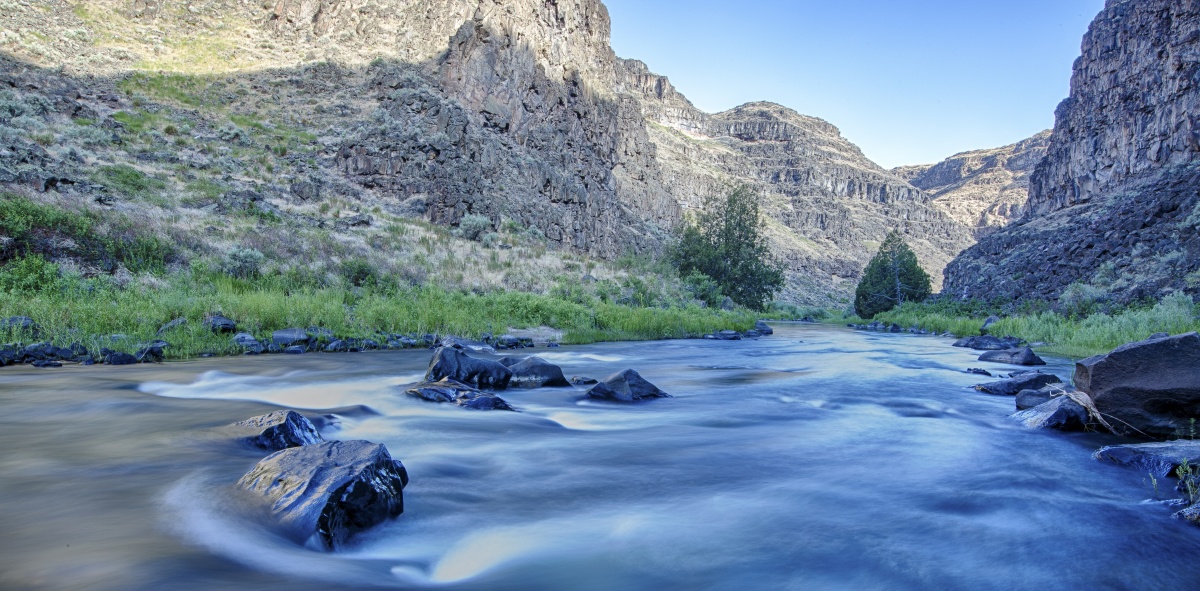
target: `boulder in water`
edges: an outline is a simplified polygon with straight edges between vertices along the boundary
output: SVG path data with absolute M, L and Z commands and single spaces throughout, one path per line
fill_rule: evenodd
M 773 335 L 773 329 L 763 320 L 757 320 L 753 329 L 762 335 Z
M 1031 428 L 1050 428 L 1065 431 L 1082 431 L 1095 427 L 1087 410 L 1068 396 L 1063 395 L 1053 398 L 1049 401 L 1035 407 L 1013 414 L 1014 418 Z
M 968 337 L 960 339 L 953 344 L 954 347 L 968 348 L 976 350 L 993 351 L 1012 349 L 1018 347 L 1021 343 L 1020 339 L 1013 337 L 998 338 L 993 336 L 985 335 L 984 336 Z
M 506 389 L 512 377 L 512 371 L 498 362 L 470 357 L 460 350 L 450 347 L 440 347 L 434 353 L 425 377 L 425 382 L 434 382 L 447 378 L 481 389 Z
M 323 441 L 312 422 L 293 410 L 280 410 L 271 413 L 235 423 L 229 427 L 237 438 L 251 445 L 264 449 L 275 451 L 319 443 Z
M 977 360 L 992 362 L 1028 366 L 1035 366 L 1046 365 L 1046 362 L 1039 357 L 1028 347 L 999 351 L 988 351 L 981 355 Z
M 1118 419 L 1109 421 L 1120 434 L 1165 438 L 1173 436 L 1187 425 L 1189 420 L 1200 415 L 1200 334 L 1190 333 L 1172 337 L 1158 338 L 1126 344 L 1107 354 L 1084 359 L 1076 364 L 1075 381 L 1077 388 L 1090 396 L 1101 414 Z
M 423 383 L 404 390 L 406 394 L 427 401 L 439 403 L 450 403 L 473 410 L 499 410 L 514 411 L 515 409 L 504 400 L 492 394 L 483 392 L 470 386 L 449 378 L 445 378 L 439 381 Z
M 509 384 L 511 388 L 565 387 L 572 385 L 565 377 L 560 367 L 549 362 L 539 357 L 532 356 L 508 367 L 513 374 Z
M 631 402 L 655 398 L 667 398 L 671 396 L 645 379 L 632 369 L 628 369 L 613 374 L 593 386 L 586 394 L 588 398 L 621 402 Z
M 238 482 L 239 486 L 264 498 L 271 511 L 292 534 L 302 541 L 310 541 L 326 550 L 338 550 L 355 534 L 400 515 L 403 511 L 402 489 L 408 484 L 408 475 L 402 463 L 392 458 L 385 446 L 365 441 L 334 441 L 281 450 L 263 459 Z
M 1176 470 L 1185 458 L 1191 466 L 1200 466 L 1200 440 L 1175 440 L 1175 441 L 1120 445 L 1103 447 L 1093 454 L 1094 459 L 1108 461 L 1135 469 L 1139 472 L 1152 474 L 1156 477 L 1174 476 Z
M 1008 379 L 980 384 L 973 386 L 978 391 L 995 395 L 1014 396 L 1024 390 L 1039 389 L 1050 384 L 1062 383 L 1061 379 L 1054 375 L 1034 371 L 1014 375 Z

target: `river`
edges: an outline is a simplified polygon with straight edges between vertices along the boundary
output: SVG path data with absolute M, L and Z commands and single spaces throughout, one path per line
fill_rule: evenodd
M 1186 589 L 1200 578 L 1200 528 L 1172 519 L 1145 476 L 1090 459 L 1112 436 L 1031 431 L 1010 420 L 1014 399 L 977 394 L 968 386 L 985 380 L 962 370 L 986 365 L 995 372 L 1017 369 L 974 361 L 977 353 L 951 347 L 949 338 L 857 332 L 830 326 L 778 324 L 775 336 L 741 342 L 687 341 L 600 344 L 531 351 L 578 375 L 601 377 L 631 367 L 675 397 L 633 405 L 581 401 L 582 388 L 503 392 L 522 412 L 473 412 L 403 397 L 397 386 L 418 381 L 429 361 L 429 351 L 233 358 L 129 367 L 6 368 L 0 371 L 0 580 L 2 589 L 159 590 L 223 589 L 310 590 L 381 588 L 522 590 L 971 589 Z M 319 553 L 284 539 L 233 484 L 265 454 L 228 442 L 214 429 L 283 406 L 317 418 L 326 439 L 364 439 L 384 443 L 411 474 L 402 517 L 358 536 L 349 549 L 335 554 Z M 1050 357 L 1048 370 L 1069 378 L 1072 362 Z

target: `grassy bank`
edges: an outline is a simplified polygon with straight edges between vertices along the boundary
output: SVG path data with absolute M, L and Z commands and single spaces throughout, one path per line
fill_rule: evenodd
M 1111 313 L 1097 313 L 1085 316 L 1067 316 L 1050 310 L 1028 311 L 1005 317 L 988 329 L 990 334 L 1016 336 L 1033 343 L 1043 343 L 1037 350 L 1047 353 L 1079 358 L 1108 352 L 1123 344 L 1144 339 L 1154 333 L 1165 332 L 1173 335 L 1200 330 L 1200 308 L 1186 294 L 1174 294 L 1155 304 L 1129 308 Z M 907 303 L 891 311 L 878 315 L 875 320 L 907 327 L 915 326 L 938 332 L 949 332 L 959 336 L 978 335 L 985 320 L 995 310 L 981 302 L 934 301 L 920 304 Z
M 759 315 L 749 311 L 728 312 L 687 305 L 658 308 L 634 307 L 596 300 L 571 301 L 557 296 L 503 291 L 476 294 L 430 286 L 382 289 L 375 287 L 296 287 L 279 278 L 244 280 L 217 273 L 191 272 L 158 280 L 156 285 L 117 286 L 105 281 L 60 279 L 54 287 L 0 298 L 0 317 L 29 316 L 41 326 L 40 341 L 52 341 L 61 347 L 77 341 L 94 350 L 104 346 L 117 351 L 132 351 L 136 345 L 159 337 L 169 342 L 168 357 L 181 360 L 205 353 L 239 354 L 228 335 L 214 335 L 202 325 L 205 316 L 216 311 L 236 321 L 240 329 L 263 339 L 279 328 L 319 326 L 330 329 L 340 337 L 377 338 L 381 333 L 448 334 L 477 338 L 487 331 L 499 335 L 509 329 L 546 326 L 564 331 L 563 343 L 585 343 L 609 340 L 642 340 L 692 337 L 723 329 L 749 330 Z M 17 341 L 31 342 L 31 335 L 0 332 L 0 342 Z M 156 337 L 157 328 L 178 317 L 188 321 Z

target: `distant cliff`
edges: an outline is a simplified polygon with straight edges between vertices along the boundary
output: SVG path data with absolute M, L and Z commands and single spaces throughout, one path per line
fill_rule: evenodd
M 1047 153 L 1032 175 L 1026 216 L 964 252 L 946 268 L 946 292 L 965 296 L 1055 299 L 1073 282 L 1088 283 L 1118 300 L 1158 297 L 1180 288 L 1197 294 L 1200 285 L 1200 0 L 1110 0 L 1092 23 L 1082 43 L 1082 56 L 1075 62 L 1070 97 L 1060 104 Z
M 978 150 L 957 154 L 937 164 L 899 167 L 891 171 L 933 197 L 934 203 L 957 221 L 973 229 L 976 239 L 985 236 L 1023 216 L 1029 193 L 1029 179 L 1035 167 L 1045 156 L 1051 132 L 1045 131 L 1023 141 L 999 148 Z

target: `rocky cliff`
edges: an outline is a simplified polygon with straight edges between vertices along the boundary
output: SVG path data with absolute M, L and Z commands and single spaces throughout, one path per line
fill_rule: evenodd
M 985 236 L 1021 217 L 1028 199 L 1030 177 L 1036 166 L 1045 156 L 1051 133 L 1047 130 L 1023 141 L 999 148 L 970 151 L 955 155 L 937 164 L 898 167 L 892 172 L 933 197 L 934 204 L 948 213 L 955 220 L 973 229 L 976 239 Z
M 1200 288 L 1200 128 L 1200 0 L 1110 0 L 1093 22 L 1082 43 L 1082 55 L 1075 63 L 1070 96 L 1059 106 L 1047 154 L 1032 176 L 1026 216 L 967 250 L 946 269 L 946 291 L 960 296 L 1055 299 L 1072 283 L 1091 284 L 1092 291 L 1120 300 L 1156 297 L 1181 288 L 1195 294 Z
M 424 217 L 435 223 L 455 226 L 467 215 L 485 215 L 494 229 L 510 225 L 529 228 L 555 245 L 601 257 L 660 251 L 687 210 L 732 183 L 749 183 L 760 190 L 772 243 L 789 268 L 786 300 L 826 305 L 847 297 L 878 242 L 894 227 L 903 232 L 933 274 L 972 240 L 969 231 L 939 210 L 925 193 L 868 160 L 830 124 L 769 103 L 752 103 L 714 116 L 698 110 L 664 78 L 637 61 L 618 59 L 609 46 L 609 14 L 600 0 L 290 0 L 251 4 L 239 0 L 169 3 L 152 0 L 49 0 L 45 5 L 8 1 L 0 49 L 28 62 L 56 69 L 88 86 L 130 87 L 130 72 L 168 72 L 137 81 L 137 101 L 160 101 L 142 108 L 151 116 L 159 109 L 192 108 L 281 122 L 315 135 L 309 157 L 279 156 L 279 146 L 264 143 L 274 179 L 248 185 L 285 213 L 294 195 L 306 196 L 296 214 L 307 221 L 319 217 L 313 198 L 347 203 L 352 210 Z M 193 100 L 173 85 L 200 87 L 219 82 L 226 88 L 219 105 Z M 226 174 L 220 182 L 246 186 L 240 174 Z

